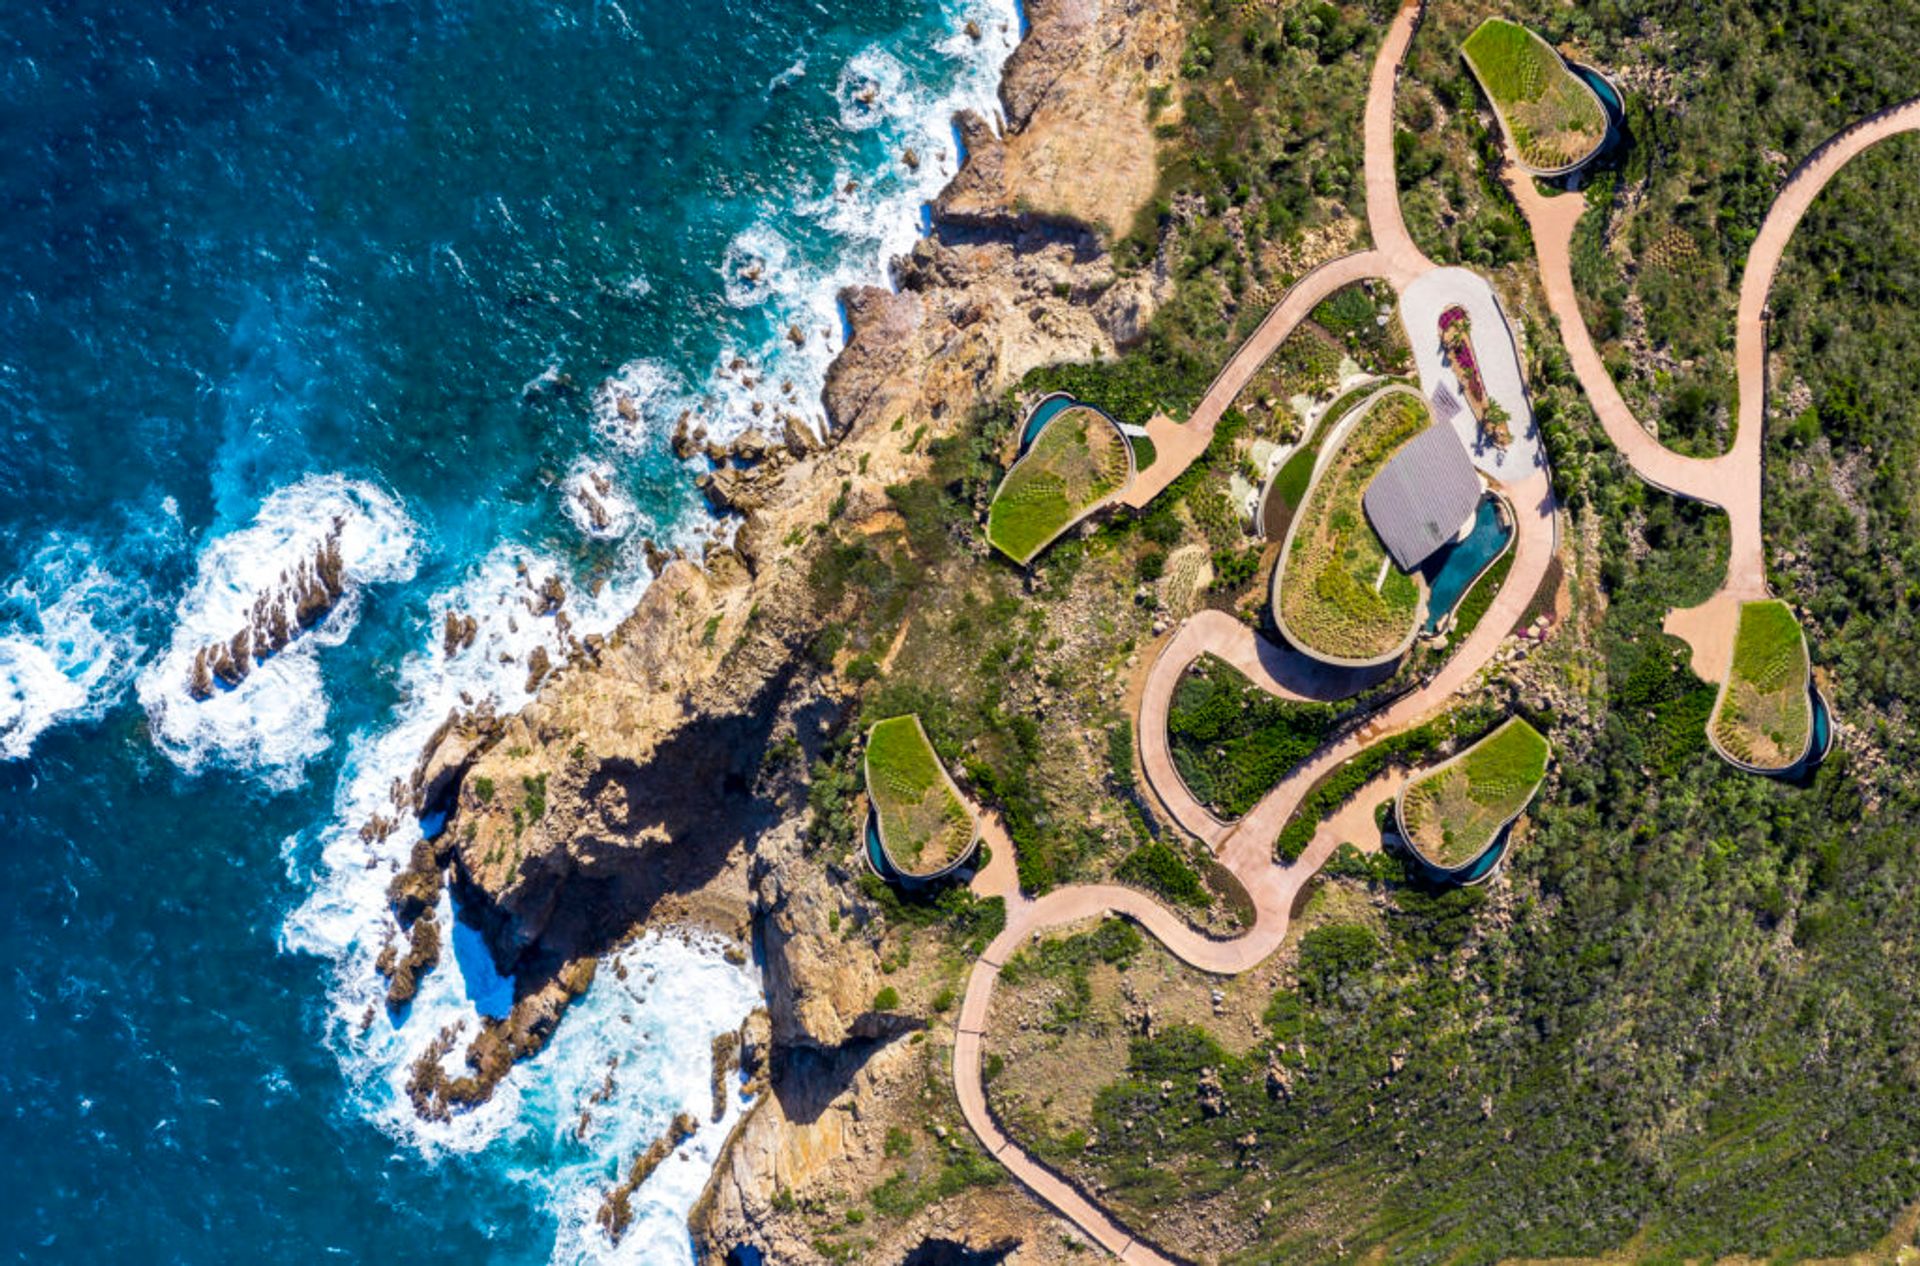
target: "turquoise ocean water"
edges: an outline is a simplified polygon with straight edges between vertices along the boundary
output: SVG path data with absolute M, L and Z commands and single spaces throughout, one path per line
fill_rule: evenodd
M 463 933 L 405 1017 L 376 1006 L 385 880 L 418 831 L 368 845 L 357 832 L 449 707 L 524 702 L 527 655 L 560 635 L 524 603 L 528 586 L 561 575 L 575 634 L 612 627 L 645 589 L 644 538 L 693 546 L 728 527 L 710 520 L 667 439 L 689 409 L 721 436 L 744 427 L 754 401 L 819 422 L 818 387 L 842 333 L 833 295 L 844 283 L 879 281 L 958 159 L 948 118 L 962 104 L 987 110 L 1020 20 L 1010 0 L 322 3 L 79 2 L 9 7 L 0 28 L 0 409 L 0 847 L 5 848 L 9 1014 L 0 1029 L 0 1184 L 14 1196 L 8 1239 L 19 1261 L 688 1261 L 684 1216 L 726 1125 L 710 1125 L 640 1192 L 637 1227 L 615 1248 L 591 1224 L 601 1189 L 684 1106 L 706 1117 L 708 1040 L 755 1005 L 760 982 L 705 945 L 651 936 L 625 952 L 625 975 L 605 970 L 544 1055 L 517 1070 L 489 1107 L 442 1125 L 414 1121 L 398 1088 L 433 1034 L 499 1008 L 508 989 Z M 186 694 L 184 666 L 337 524 L 346 596 L 318 628 L 207 702 Z M 454 608 L 480 619 L 478 650 L 447 659 L 438 627 Z M 588 1104 L 612 1071 L 613 1099 Z

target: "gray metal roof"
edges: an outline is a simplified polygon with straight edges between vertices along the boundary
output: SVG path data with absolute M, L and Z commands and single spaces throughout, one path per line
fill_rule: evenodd
M 1483 489 L 1464 446 L 1453 427 L 1439 423 L 1428 428 L 1403 446 L 1373 480 L 1362 497 L 1366 515 L 1400 569 L 1411 572 L 1456 534 L 1474 512 Z

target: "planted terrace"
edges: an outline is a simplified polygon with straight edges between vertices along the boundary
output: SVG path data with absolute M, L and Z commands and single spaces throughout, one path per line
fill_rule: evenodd
M 1468 866 L 1494 844 L 1502 830 L 1523 811 L 1544 779 L 1550 748 L 1545 738 L 1523 719 L 1512 718 L 1465 751 L 1412 782 L 1403 790 L 1396 806 L 1402 833 L 1422 858 L 1439 870 L 1456 871 Z
M 894 868 L 911 879 L 935 876 L 964 860 L 975 838 L 975 823 L 947 775 L 916 716 L 906 715 L 877 722 L 869 731 L 865 755 L 865 782 L 877 821 L 881 844 Z
M 1554 47 L 1526 27 L 1499 18 L 1488 18 L 1467 38 L 1461 51 L 1469 67 L 1488 97 L 1523 166 L 1539 176 L 1565 175 L 1593 157 L 1607 138 L 1606 110 L 1595 92 L 1571 71 Z
M 1796 766 L 1808 752 L 1813 726 L 1809 658 L 1805 639 L 1797 620 L 1784 602 L 1771 599 L 1741 604 L 1729 675 L 1717 700 L 1708 730 L 1717 749 L 1737 764 L 1760 772 L 1780 772 Z
M 1025 453 L 1006 474 L 989 508 L 987 532 L 989 543 L 1019 564 L 1028 564 L 1067 529 L 1117 496 L 1131 482 L 1134 464 L 1128 441 L 1111 420 L 1090 406 L 1075 404 L 1061 409 L 1046 422 Z
M 1385 662 L 1404 652 L 1417 630 L 1423 601 L 1419 581 L 1394 566 L 1362 509 L 1367 486 L 1398 449 L 1423 430 L 1430 420 L 1423 400 L 1413 391 L 1390 387 L 1373 398 L 1317 472 L 1291 525 L 1274 575 L 1272 601 L 1276 622 L 1289 641 L 1305 652 L 1332 663 L 1359 665 Z

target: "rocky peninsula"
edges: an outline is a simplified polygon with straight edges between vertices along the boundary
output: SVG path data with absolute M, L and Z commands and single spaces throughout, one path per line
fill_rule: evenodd
M 380 964 L 390 979 L 389 1006 L 402 1007 L 441 952 L 433 906 L 447 883 L 518 991 L 510 1016 L 487 1025 L 464 1053 L 467 1076 L 442 1070 L 452 1034 L 418 1063 L 411 1090 L 420 1113 L 441 1115 L 483 1100 L 515 1061 L 541 1049 L 605 952 L 649 925 L 697 925 L 763 951 L 767 1001 L 771 1085 L 738 1127 L 695 1214 L 694 1235 L 713 1253 L 750 1242 L 785 1264 L 816 1260 L 817 1252 L 784 1219 L 812 1187 L 876 1168 L 907 1069 L 906 1046 L 920 1024 L 873 1007 L 883 977 L 876 943 L 858 934 L 873 914 L 851 875 L 809 848 L 806 770 L 813 752 L 845 719 L 853 683 L 804 652 L 831 617 L 807 579 L 830 517 L 856 532 L 895 517 L 884 489 L 925 474 L 928 448 L 901 435 L 938 437 L 1036 365 L 1110 354 L 1136 340 L 1169 287 L 1151 268 L 1122 279 L 1106 249 L 1150 201 L 1157 176 L 1148 94 L 1172 81 L 1184 35 L 1171 0 L 1032 0 L 1029 31 L 1004 68 L 1002 129 L 975 115 L 958 118 L 968 160 L 933 208 L 932 231 L 895 265 L 895 287 L 861 286 L 842 295 L 852 334 L 826 379 L 827 435 L 779 421 L 720 447 L 683 427 L 675 448 L 712 462 L 700 483 L 713 506 L 740 519 L 731 544 L 710 546 L 703 559 L 661 556 L 659 576 L 630 617 L 607 639 L 582 639 L 564 667 L 537 666 L 538 698 L 515 716 L 457 715 L 439 729 L 395 807 L 441 825 L 389 888 L 397 932 Z M 1055 1223 L 1016 1188 L 1006 1184 L 940 1199 L 882 1234 L 872 1261 L 898 1260 L 923 1242 L 1008 1247 Z M 529 611 L 565 620 L 565 591 L 530 592 Z M 472 643 L 470 627 L 456 614 L 444 633 L 449 655 Z

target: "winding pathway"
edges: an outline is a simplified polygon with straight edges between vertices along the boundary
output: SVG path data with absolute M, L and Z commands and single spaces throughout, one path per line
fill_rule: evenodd
M 1217 655 L 1277 697 L 1299 700 L 1341 698 L 1366 685 L 1366 672 L 1334 670 L 1264 640 L 1231 616 L 1207 610 L 1191 618 L 1166 642 L 1149 670 L 1136 727 L 1146 780 L 1176 822 L 1206 843 L 1247 889 L 1256 911 L 1252 926 L 1236 939 L 1210 939 L 1140 891 L 1112 885 L 1075 885 L 1032 901 L 1019 891 L 1012 844 L 996 815 L 979 815 L 991 858 L 972 883 L 977 894 L 1005 898 L 1008 922 L 971 971 L 957 1026 L 951 1072 L 962 1113 L 982 1144 L 1030 1190 L 1105 1249 L 1129 1264 L 1170 1262 L 1075 1186 L 1013 1142 L 992 1117 L 980 1072 L 993 988 L 1007 958 L 1042 930 L 1109 915 L 1128 917 L 1193 968 L 1226 976 L 1254 967 L 1282 944 L 1295 898 L 1345 836 L 1367 835 L 1373 805 L 1396 791 L 1405 774 L 1385 773 L 1322 823 L 1304 854 L 1292 864 L 1276 864 L 1271 850 L 1278 834 L 1318 779 L 1380 737 L 1414 726 L 1445 709 L 1493 660 L 1546 575 L 1557 547 L 1555 503 L 1544 463 L 1499 486 L 1515 508 L 1517 537 L 1510 575 L 1478 626 L 1429 682 L 1307 760 L 1237 822 L 1223 822 L 1192 797 L 1176 774 L 1167 741 L 1167 715 L 1179 677 L 1201 654 Z M 1724 674 L 1738 601 L 1767 593 L 1760 527 L 1760 463 L 1765 384 L 1765 301 L 1786 244 L 1811 201 L 1847 161 L 1882 138 L 1920 128 L 1920 98 L 1874 116 L 1826 142 L 1796 169 L 1777 198 L 1751 250 L 1740 296 L 1736 352 L 1739 380 L 1738 430 L 1732 450 L 1717 459 L 1695 459 L 1673 453 L 1640 427 L 1614 385 L 1580 315 L 1570 267 L 1571 237 L 1584 203 L 1578 196 L 1546 196 L 1510 166 L 1508 182 L 1533 229 L 1545 291 L 1578 375 L 1609 436 L 1643 479 L 1665 490 L 1724 508 L 1733 523 L 1733 548 L 1725 587 L 1708 605 L 1668 618 L 1693 630 L 1696 668 L 1712 678 Z M 1373 248 L 1322 265 L 1294 284 L 1223 368 L 1184 427 L 1157 416 L 1148 428 L 1160 455 L 1125 500 L 1142 507 L 1205 450 L 1221 413 L 1317 302 L 1352 281 L 1382 276 L 1400 292 L 1436 267 L 1415 246 L 1404 225 L 1393 163 L 1394 85 L 1419 14 L 1418 2 L 1405 5 L 1390 26 L 1372 71 L 1365 117 L 1365 189 Z
M 1196 931 L 1155 899 L 1118 885 L 1080 885 L 1029 900 L 1019 890 L 1011 842 L 995 815 L 980 814 L 991 860 L 972 882 L 975 893 L 1005 899 L 1008 921 L 970 973 L 956 1028 L 952 1074 L 962 1114 L 983 1145 L 1025 1186 L 1107 1251 L 1132 1264 L 1170 1261 L 1076 1187 L 1011 1140 L 991 1115 L 982 1078 L 983 1045 L 994 986 L 1008 957 L 1044 929 L 1110 915 L 1132 919 L 1192 968 L 1223 975 L 1247 971 L 1270 955 L 1283 941 L 1297 895 L 1345 837 L 1366 845 L 1373 804 L 1397 791 L 1404 774 L 1384 773 L 1320 826 L 1303 855 L 1292 864 L 1276 864 L 1272 844 L 1316 781 L 1380 737 L 1412 726 L 1438 713 L 1489 664 L 1540 586 L 1556 549 L 1555 502 L 1544 464 L 1511 482 L 1499 484 L 1517 511 L 1515 556 L 1509 578 L 1474 632 L 1428 683 L 1305 761 L 1237 822 L 1222 822 L 1191 797 L 1176 774 L 1166 742 L 1166 716 L 1178 678 L 1199 655 L 1215 654 L 1279 697 L 1297 699 L 1343 698 L 1379 676 L 1381 670 L 1336 670 L 1266 641 L 1223 612 L 1202 612 L 1186 622 L 1155 659 L 1144 691 L 1136 730 L 1147 780 L 1177 823 L 1207 843 L 1247 890 L 1255 910 L 1251 927 L 1239 937 L 1217 940 Z M 1184 427 L 1157 416 L 1148 428 L 1159 455 L 1124 500 L 1142 507 L 1204 451 L 1220 416 L 1260 367 L 1319 301 L 1353 281 L 1382 276 L 1399 292 L 1436 267 L 1415 246 L 1402 219 L 1392 152 L 1394 86 L 1420 10 L 1410 2 L 1392 22 L 1373 67 L 1365 116 L 1365 185 L 1373 248 L 1323 264 L 1293 285 L 1222 369 Z
M 1853 157 L 1887 137 L 1920 129 L 1920 97 L 1865 118 L 1823 143 L 1796 167 L 1779 191 L 1750 249 L 1739 293 L 1736 324 L 1737 428 L 1730 451 L 1710 459 L 1676 454 L 1641 426 L 1619 392 L 1594 343 L 1580 309 L 1571 271 L 1571 239 L 1586 202 L 1577 194 L 1545 194 L 1509 155 L 1504 177 L 1533 232 L 1544 290 L 1579 380 L 1609 438 L 1641 479 L 1662 490 L 1724 509 L 1730 519 L 1731 546 L 1727 574 L 1721 589 L 1705 605 L 1670 612 L 1665 628 L 1692 645 L 1694 670 L 1705 680 L 1720 681 L 1728 671 L 1739 603 L 1769 596 L 1762 532 L 1762 454 L 1766 389 L 1767 302 L 1784 250 L 1807 209 L 1825 186 Z

